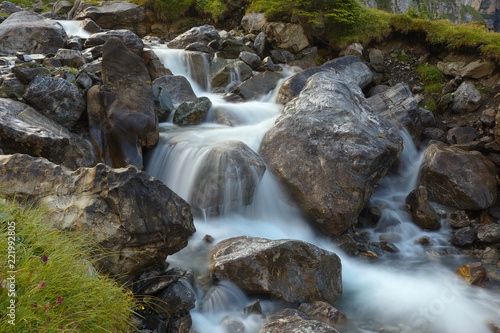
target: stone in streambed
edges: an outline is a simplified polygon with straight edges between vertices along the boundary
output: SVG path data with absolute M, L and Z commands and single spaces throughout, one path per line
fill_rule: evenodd
M 434 209 L 430 204 L 427 197 L 427 189 L 421 185 L 420 187 L 414 190 L 407 196 L 406 201 L 408 205 L 414 221 L 418 226 L 424 229 L 433 230 L 439 230 L 441 227 L 440 217 L 439 216 Z
M 211 101 L 206 97 L 201 97 L 194 101 L 188 102 L 184 102 L 178 106 L 174 114 L 173 123 L 179 126 L 184 126 L 195 125 L 199 124 L 203 121 L 206 116 L 212 105 Z
M 318 321 L 314 320 L 305 320 L 301 318 L 295 317 L 284 317 L 286 318 L 279 319 L 266 324 L 262 327 L 259 333 L 286 333 L 290 332 L 325 333 L 339 333 L 336 329 L 328 325 Z
M 486 270 L 485 269 L 481 262 L 473 262 L 475 263 L 470 263 L 463 266 L 457 269 L 456 273 L 462 278 L 469 284 L 477 286 L 482 286 L 489 281 Z

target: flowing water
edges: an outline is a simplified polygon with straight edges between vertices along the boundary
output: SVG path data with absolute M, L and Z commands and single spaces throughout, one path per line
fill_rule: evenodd
M 346 256 L 330 241 L 315 232 L 302 217 L 300 212 L 281 189 L 275 178 L 266 170 L 253 194 L 253 203 L 240 207 L 243 203 L 239 198 L 233 206 L 232 196 L 247 185 L 226 181 L 228 185 L 219 190 L 223 192 L 217 216 L 213 216 L 208 209 L 200 209 L 199 216 L 195 218 L 196 232 L 185 249 L 166 259 L 174 266 L 193 268 L 199 278 L 199 292 L 197 306 L 191 313 L 194 327 L 199 333 L 213 333 L 224 332 L 219 323 L 227 316 L 239 317 L 248 332 L 257 332 L 264 323 L 260 316 L 242 314 L 242 307 L 253 302 L 230 282 L 212 286 L 208 277 L 208 268 L 210 245 L 204 239 L 207 234 L 214 238 L 213 244 L 228 238 L 242 235 L 272 239 L 299 239 L 338 253 L 342 260 L 343 294 L 336 306 L 346 314 L 352 324 L 341 331 L 348 332 L 463 332 L 488 333 L 487 321 L 492 320 L 500 324 L 500 298 L 496 292 L 467 285 L 456 277 L 455 270 L 468 260 L 460 255 L 440 256 L 440 252 L 453 249 L 447 241 L 451 232 L 445 221 L 442 230 L 437 232 L 423 231 L 414 225 L 405 208 L 404 198 L 416 185 L 421 155 L 406 132 L 402 132 L 405 146 L 397 172 L 384 178 L 370 200 L 373 204 L 383 208 L 383 216 L 377 228 L 369 231 L 374 240 L 384 236 L 398 235 L 394 242 L 401 252 L 381 256 L 378 260 L 369 262 Z M 189 79 L 197 95 L 209 97 L 213 105 L 206 122 L 198 126 L 178 127 L 169 122 L 161 124 L 160 142 L 156 148 L 147 155 L 145 171 L 164 182 L 186 200 L 194 200 L 199 187 L 199 180 L 207 171 L 224 173 L 229 170 L 238 176 L 241 172 L 227 163 L 227 152 L 212 153 L 229 142 L 240 141 L 256 152 L 265 133 L 274 123 L 283 108 L 274 103 L 276 90 L 256 101 L 233 104 L 224 101 L 220 95 L 210 94 L 209 80 L 202 80 L 191 72 L 192 58 L 182 50 L 170 50 L 165 47 L 153 47 L 155 51 L 167 68 L 177 75 L 184 75 Z M 222 126 L 214 122 L 216 110 L 222 110 L 240 125 L 234 127 Z M 262 301 L 263 310 L 267 315 L 282 305 L 270 301 Z M 413 241 L 427 235 L 433 244 L 430 248 L 418 245 Z M 285 68 L 284 77 L 290 76 L 297 69 Z M 203 65 L 205 73 L 209 71 L 208 62 Z M 259 177 L 253 174 L 254 180 L 258 181 Z M 233 80 L 239 79 L 235 72 Z

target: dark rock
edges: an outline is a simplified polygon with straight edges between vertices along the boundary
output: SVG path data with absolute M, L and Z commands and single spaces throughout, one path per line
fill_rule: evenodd
M 317 301 L 310 303 L 304 303 L 299 306 L 298 310 L 303 312 L 307 314 L 310 320 L 316 320 L 330 326 L 337 327 L 342 326 L 346 323 L 346 318 L 344 314 L 337 309 L 331 305 L 325 302 L 321 301 Z
M 273 90 L 278 82 L 282 78 L 281 74 L 273 72 L 262 72 L 264 73 L 259 73 L 253 76 L 249 79 L 240 84 L 233 92 L 239 95 L 245 100 L 252 100 L 257 98 L 268 93 Z
M 93 84 L 93 82 L 89 75 L 84 72 L 82 72 L 77 76 L 76 81 L 76 82 L 81 89 L 87 90 L 91 88 Z
M 444 146 L 443 144 L 433 144 L 426 150 L 420 171 L 419 182 L 427 188 L 430 200 L 446 206 L 461 209 L 476 210 L 485 209 L 494 203 L 497 197 L 496 166 L 479 152 L 469 152 L 456 148 Z
M 489 223 L 491 224 L 482 225 L 477 228 L 477 237 L 480 242 L 487 243 L 500 243 L 500 225 L 496 223 Z
M 29 84 L 23 97 L 31 106 L 36 107 L 37 110 L 48 118 L 51 119 L 65 127 L 72 128 L 76 123 L 85 109 L 86 105 L 84 98 L 78 88 L 74 85 L 60 78 L 53 78 L 42 75 L 37 75 Z
M 260 300 L 257 299 L 255 302 L 250 305 L 246 307 L 245 306 L 244 312 L 247 314 L 257 314 L 262 315 L 262 309 L 261 305 Z
M 439 100 L 437 107 L 437 112 L 442 113 L 448 110 L 448 108 L 453 101 L 453 95 L 450 93 L 445 93 L 447 94 L 443 94 Z
M 54 13 L 59 15 L 61 13 L 67 13 L 72 9 L 73 5 L 74 4 L 68 1 L 63 0 L 61 1 L 56 1 L 56 2 L 53 7 L 53 11 Z
M 370 50 L 369 55 L 370 63 L 373 69 L 378 72 L 383 72 L 385 69 L 384 59 L 384 55 L 383 52 L 377 49 L 374 49 Z
M 381 218 L 382 216 L 382 212 L 380 208 L 369 203 L 363 208 L 363 209 L 358 217 L 358 223 L 361 228 L 370 228 L 375 227 Z
M 446 137 L 446 141 L 450 144 L 464 144 L 473 142 L 477 137 L 472 127 L 457 127 L 449 130 Z
M 287 317 L 285 318 L 279 319 L 266 324 L 262 327 L 259 333 L 277 333 L 300 332 L 329 333 L 338 333 L 338 331 L 332 327 L 328 325 L 318 321 L 314 320 L 305 320 L 300 318 L 294 317 Z
M 479 119 L 483 125 L 484 127 L 489 128 L 493 128 L 495 125 L 495 117 L 488 115 L 483 115 L 485 114 L 481 115 Z
M 185 53 L 185 58 L 191 73 L 192 78 L 201 89 L 205 90 L 209 88 L 210 64 L 210 58 L 209 54 L 201 52 L 194 52 L 190 51 Z
M 190 44 L 195 42 L 208 43 L 214 40 L 218 41 L 220 40 L 220 36 L 217 30 L 213 26 L 209 25 L 202 25 L 204 26 L 196 27 L 192 28 L 186 32 L 178 36 L 173 40 L 167 44 L 169 48 L 179 49 L 183 49 Z
M 498 263 L 500 259 L 500 253 L 498 249 L 494 247 L 487 247 L 483 252 L 482 257 L 481 255 L 481 260 L 484 265 L 492 265 L 497 266 Z
M 93 33 L 98 33 L 103 31 L 103 29 L 96 24 L 92 19 L 88 18 L 87 18 L 83 20 L 80 26 L 82 29 L 86 31 L 95 34 Z
M 172 72 L 164 66 L 158 57 L 153 50 L 146 50 L 142 52 L 142 57 L 144 60 L 148 69 L 152 81 L 153 81 L 161 77 L 168 75 L 172 75 Z
M 171 98 L 171 102 L 174 106 L 184 102 L 188 102 L 195 101 L 197 98 L 188 80 L 183 76 L 164 76 L 153 81 L 153 86 L 156 86 L 169 93 Z
M 372 97 L 378 94 L 382 93 L 391 88 L 390 86 L 386 85 L 376 85 L 375 87 L 371 88 L 367 95 L 368 97 Z
M 450 240 L 450 241 L 453 245 L 461 247 L 470 246 L 473 244 L 476 239 L 477 234 L 474 228 L 472 227 L 465 227 L 457 230 L 455 232 L 452 236 Z
M 225 39 L 221 44 L 218 52 L 216 53 L 218 57 L 225 59 L 237 59 L 241 52 L 247 52 L 254 53 L 255 51 L 251 48 L 245 45 L 243 42 L 236 39 Z
M 15 12 L 0 25 L 0 54 L 12 55 L 20 51 L 30 54 L 35 53 L 40 53 L 45 54 L 50 53 L 54 54 L 58 49 L 63 47 L 68 37 L 64 29 L 59 23 L 46 19 L 42 16 L 30 11 Z
M 276 69 L 276 67 L 273 62 L 271 58 L 271 57 L 267 56 L 269 57 L 265 57 L 261 62 L 258 68 L 259 71 L 269 71 L 274 72 Z
M 211 87 L 223 87 L 227 86 L 230 82 L 230 78 L 232 73 L 235 77 L 237 72 L 239 73 L 241 81 L 244 81 L 251 77 L 252 73 L 252 69 L 246 64 L 240 60 L 229 60 L 217 58 L 212 62 L 211 71 Z
M 445 142 L 446 140 L 446 135 L 445 131 L 439 128 L 429 128 L 427 127 L 422 130 L 422 139 L 434 140 L 436 141 Z
M 434 114 L 430 111 L 422 108 L 419 108 L 418 110 L 420 117 L 421 122 L 423 127 L 432 127 L 436 126 L 436 122 Z
M 459 210 L 451 213 L 449 219 L 450 226 L 453 228 L 461 228 L 470 226 L 472 222 L 467 214 L 464 210 Z
M 270 240 L 243 236 L 225 240 L 217 244 L 212 251 L 210 270 L 212 278 L 217 281 L 228 280 L 234 283 L 243 290 L 250 293 L 269 295 L 290 303 L 310 302 L 318 300 L 322 300 L 333 304 L 342 294 L 341 265 L 340 260 L 336 254 L 319 248 L 311 244 L 294 240 Z
M 309 318 L 306 314 L 301 311 L 294 309 L 289 308 L 284 309 L 265 318 L 270 322 L 280 319 L 286 318 L 289 317 L 297 317 L 305 320 L 309 320 Z
M 455 92 L 453 102 L 451 106 L 451 110 L 457 113 L 469 113 L 474 111 L 479 108 L 482 102 L 481 94 L 477 89 L 472 82 L 468 81 L 464 81 L 458 88 Z
M 302 50 L 306 48 L 310 45 L 308 40 L 301 25 L 288 23 L 276 22 L 272 22 L 267 24 L 263 28 L 266 35 L 268 41 L 275 45 L 279 49 L 288 50 L 292 52 L 297 52 Z
M 430 246 L 433 244 L 430 242 L 430 238 L 428 236 L 424 236 L 417 239 L 416 238 L 415 243 L 424 246 Z
M 398 248 L 394 243 L 386 241 L 381 241 L 379 244 L 382 250 L 383 250 L 390 253 L 397 253 L 401 251 Z
M 256 52 L 260 57 L 264 57 L 265 54 L 267 50 L 268 46 L 267 38 L 264 32 L 260 32 L 256 37 L 254 43 L 254 48 Z
M 224 332 L 229 333 L 242 333 L 246 332 L 245 326 L 243 322 L 237 318 L 227 316 L 223 318 L 223 319 L 219 325 L 223 328 Z
M 74 50 L 82 51 L 83 47 L 83 43 L 84 43 L 80 37 L 76 36 L 72 36 L 66 41 L 65 46 L 66 48 Z
M 76 50 L 64 49 L 59 49 L 56 54 L 54 58 L 60 61 L 63 66 L 78 68 L 82 66 L 85 62 L 80 51 Z
M 486 270 L 485 269 L 481 262 L 470 263 L 465 265 L 456 270 L 457 275 L 463 278 L 468 284 L 478 286 L 482 286 L 489 281 Z
M 153 300 L 154 308 L 157 313 L 166 313 L 171 316 L 187 313 L 187 312 L 195 307 L 196 297 L 193 288 L 186 279 L 181 278 L 169 285 L 158 297 L 159 299 L 156 301 Z
M 0 130 L 1 146 L 5 153 L 10 154 L 18 153 L 27 154 L 34 156 L 44 157 L 57 164 L 66 166 L 71 169 L 76 169 L 80 167 L 88 167 L 93 166 L 98 163 L 93 154 L 90 143 L 79 136 L 71 133 L 66 129 L 60 125 L 42 115 L 32 108 L 24 104 L 8 99 L 0 99 Z
M 153 83 L 153 93 L 155 101 L 155 109 L 157 110 L 158 118 L 158 122 L 166 122 L 171 112 L 175 110 L 170 93 L 165 89 L 161 86 Z
M 14 74 L 9 74 L 4 78 L 0 87 L 0 98 L 5 98 L 20 99 L 22 96 L 25 90 L 24 86 L 17 78 Z
M 23 10 L 19 7 L 8 1 L 2 1 L 4 2 L 0 3 L 0 12 L 4 13 L 8 15 L 18 12 L 22 11 Z
M 174 114 L 173 123 L 179 126 L 183 126 L 196 125 L 201 123 L 205 118 L 212 105 L 211 101 L 206 97 L 199 97 L 196 101 L 184 102 L 179 105 Z
M 332 235 L 339 235 L 351 227 L 368 200 L 376 185 L 401 152 L 401 140 L 390 122 L 374 112 L 364 98 L 360 88 L 352 83 L 344 80 L 332 71 L 326 71 L 312 76 L 299 96 L 292 102 L 287 104 L 275 124 L 266 134 L 262 143 L 260 153 L 271 169 L 295 200 L 299 206 L 323 232 Z
M 215 50 L 211 47 L 207 45 L 200 42 L 195 42 L 186 46 L 185 50 L 187 51 L 191 51 L 200 52 L 206 53 L 212 56 L 215 54 Z
M 144 43 L 137 35 L 132 32 L 128 30 L 110 30 L 112 31 L 101 32 L 93 34 L 87 38 L 84 44 L 85 48 L 102 45 L 106 43 L 106 41 L 113 37 L 115 38 L 119 38 L 129 50 L 139 55 L 141 54 L 144 47 Z
M 409 193 L 406 199 L 406 202 L 408 205 L 414 221 L 418 226 L 424 229 L 435 230 L 439 230 L 441 227 L 440 218 L 434 209 L 430 204 L 427 197 L 427 188 L 421 186 Z
M 285 64 L 291 62 L 295 60 L 295 57 L 290 52 L 281 50 L 272 50 L 270 51 L 271 59 L 272 59 L 274 63 L 283 63 Z
M 244 51 L 239 54 L 238 58 L 244 62 L 248 65 L 254 70 L 255 70 L 259 67 L 261 63 L 261 59 L 257 54 L 246 51 Z

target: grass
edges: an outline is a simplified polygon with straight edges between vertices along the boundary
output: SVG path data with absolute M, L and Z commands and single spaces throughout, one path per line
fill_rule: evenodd
M 444 74 L 435 66 L 426 64 L 427 65 L 419 65 L 416 67 L 416 71 L 420 78 L 423 82 L 429 84 L 433 84 L 441 82 L 444 78 Z
M 71 236 L 55 229 L 51 228 L 40 209 L 25 208 L 0 198 L 0 289 L 0 305 L 1 311 L 0 332 L 132 332 L 131 320 L 134 304 L 133 295 L 114 281 L 96 272 L 90 262 L 90 246 L 87 241 L 80 237 Z M 7 310 L 11 299 L 15 300 L 15 327 L 8 322 Z M 15 287 L 8 283 L 10 275 L 9 271 L 15 271 Z M 15 253 L 15 264 L 9 256 L 9 251 Z M 15 297 L 10 297 L 11 288 L 15 288 Z M 11 246 L 15 242 L 15 251 Z

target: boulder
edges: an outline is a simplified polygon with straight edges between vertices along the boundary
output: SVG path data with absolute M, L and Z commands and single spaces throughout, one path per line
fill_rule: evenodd
M 72 50 L 82 51 L 84 41 L 78 36 L 72 36 L 66 41 L 65 46 L 67 49 Z M 86 60 L 84 59 L 80 52 L 79 56 L 83 61 Z M 60 49 L 58 52 L 62 50 L 64 50 L 65 49 Z M 78 66 L 74 66 L 72 67 L 76 67 Z
M 17 52 L 24 52 L 28 54 L 39 53 L 50 53 L 54 54 L 58 49 L 63 47 L 68 37 L 64 29 L 59 23 L 47 19 L 42 16 L 30 11 L 22 11 L 14 13 L 8 18 L 0 24 L 0 54 L 14 55 Z
M 174 106 L 186 102 L 195 101 L 197 98 L 188 80 L 184 76 L 168 75 L 159 78 L 153 81 L 153 87 L 159 87 L 156 89 L 161 89 L 168 92 L 171 98 L 171 102 Z
M 205 118 L 212 105 L 211 101 L 206 97 L 199 97 L 196 101 L 184 102 L 179 105 L 174 114 L 173 119 L 173 123 L 179 126 L 183 126 L 196 125 L 201 123 Z
M 81 28 L 86 31 L 93 34 L 96 33 L 102 32 L 104 30 L 96 24 L 92 19 L 88 18 L 85 18 L 80 25 Z
M 15 74 L 9 74 L 4 78 L 0 87 L 0 98 L 4 98 L 21 99 L 22 96 L 25 90 L 24 86 L 16 76 Z
M 88 37 L 85 42 L 84 47 L 88 48 L 105 44 L 106 41 L 112 37 L 120 38 L 125 45 L 129 50 L 137 54 L 141 55 L 144 45 L 143 41 L 135 34 L 128 30 L 112 30 L 103 32 L 95 33 Z
M 78 68 L 82 66 L 86 62 L 81 53 L 79 50 L 65 49 L 59 49 L 56 54 L 54 58 L 59 60 L 63 66 Z
M 247 52 L 254 53 L 255 51 L 251 48 L 243 43 L 244 42 L 236 39 L 225 39 L 221 44 L 218 52 L 216 53 L 217 57 L 225 59 L 237 59 L 241 52 Z
M 255 70 L 259 67 L 261 62 L 261 58 L 256 54 L 251 52 L 245 51 L 244 51 L 239 54 L 238 58 L 244 62 L 248 65 L 254 70 Z
M 44 76 L 51 77 L 50 72 L 47 68 L 43 67 L 27 67 L 15 66 L 13 69 L 14 75 L 18 78 L 20 82 L 27 85 L 28 84 L 38 75 L 42 75 Z
M 449 223 L 452 228 L 461 228 L 470 226 L 472 222 L 467 214 L 464 210 L 459 210 L 452 212 L 449 217 Z
M 270 56 L 266 57 L 261 61 L 261 62 L 258 68 L 259 71 L 269 71 L 273 72 L 276 70 L 277 66 L 275 66 Z
M 267 38 L 264 32 L 260 32 L 256 37 L 254 43 L 254 48 L 257 53 L 260 57 L 263 57 L 266 51 L 268 42 L 267 43 Z
M 277 98 L 277 102 L 284 105 L 298 95 L 304 87 L 308 78 L 317 73 L 322 72 L 332 72 L 343 78 L 352 82 L 363 88 L 371 82 L 373 78 L 373 74 L 369 68 L 363 63 L 361 59 L 355 56 L 345 56 L 327 62 L 321 66 L 310 68 L 294 75 L 283 83 L 279 91 Z
M 291 332 L 304 333 L 339 333 L 336 329 L 328 325 L 318 321 L 314 320 L 305 320 L 299 317 L 287 317 L 275 320 L 264 325 L 258 333 L 287 333 Z
M 477 234 L 476 230 L 472 227 L 464 227 L 455 231 L 450 239 L 450 242 L 454 245 L 460 247 L 464 247 L 473 245 L 474 241 L 476 240 Z
M 345 325 L 346 319 L 345 315 L 337 309 L 331 305 L 325 302 L 320 301 L 316 301 L 311 303 L 304 303 L 300 305 L 298 309 L 308 315 L 311 320 L 316 320 L 324 323 L 330 326 L 336 327 Z
M 252 69 L 246 64 L 243 61 L 239 60 L 216 58 L 212 63 L 211 70 L 211 85 L 213 88 L 218 87 L 224 87 L 231 83 L 231 79 L 240 81 L 244 81 L 251 77 L 252 73 Z
M 288 317 L 298 317 L 305 320 L 309 320 L 309 319 L 308 315 L 303 312 L 296 309 L 288 308 L 286 308 L 278 312 L 268 316 L 266 318 L 267 321 L 270 322 Z
M 477 237 L 480 242 L 487 243 L 500 243 L 500 225 L 497 223 L 489 223 L 491 224 L 482 225 L 477 228 Z
M 384 60 L 384 56 L 383 52 L 377 49 L 371 49 L 369 54 L 370 64 L 375 71 L 378 72 L 383 72 L 385 68 Z
M 77 20 L 81 20 L 89 18 L 93 20 L 100 28 L 115 30 L 122 29 L 129 30 L 141 36 L 146 36 L 149 32 L 146 22 L 146 12 L 144 8 L 134 3 L 126 1 L 107 1 L 100 3 L 100 6 L 84 6 L 77 9 L 74 13 L 72 19 Z
M 55 2 L 53 8 L 53 13 L 57 14 L 57 15 L 62 13 L 66 14 L 67 13 L 72 9 L 73 5 L 74 4 L 69 1 L 64 0 Z
M 187 51 L 191 51 L 207 53 L 208 54 L 212 57 L 214 56 L 215 52 L 215 50 L 211 47 L 207 45 L 200 42 L 195 42 L 186 46 L 185 50 Z
M 274 63 L 282 63 L 286 64 L 295 61 L 295 56 L 291 53 L 285 50 L 270 50 L 271 58 L 272 59 Z
M 19 7 L 8 1 L 2 1 L 4 2 L 0 3 L 0 12 L 10 15 L 11 14 L 22 11 L 22 8 Z
M 391 121 L 398 128 L 406 128 L 411 135 L 415 142 L 419 142 L 423 128 L 418 105 L 411 92 L 410 88 L 407 84 L 399 83 L 394 86 L 382 92 L 367 99 L 367 100 L 375 111 L 379 112 L 383 117 Z
M 468 126 L 466 127 L 459 127 L 453 128 L 449 130 L 446 136 L 446 142 L 451 145 L 456 144 L 463 144 L 470 143 L 476 140 L 477 137 L 473 128 Z
M 206 53 L 200 52 L 195 52 L 191 51 L 185 53 L 185 59 L 187 63 L 192 78 L 201 89 L 205 90 L 209 88 L 210 64 L 210 55 Z
M 455 92 L 454 95 L 453 101 L 451 105 L 451 110 L 456 113 L 469 113 L 474 111 L 479 108 L 482 102 L 481 94 L 471 81 L 464 81 L 458 88 Z
M 142 54 L 142 58 L 143 58 L 145 62 L 152 80 L 154 81 L 155 80 L 166 75 L 172 75 L 172 72 L 164 66 L 158 57 L 153 50 L 145 50 Z
M 151 79 L 143 59 L 128 49 L 120 38 L 110 37 L 104 45 L 101 65 L 103 85 L 93 87 L 87 92 L 88 102 L 88 113 L 91 137 L 95 145 L 98 149 L 101 160 L 113 167 L 123 167 L 131 164 L 141 169 L 143 168 L 142 147 L 153 148 L 159 140 L 158 121 L 157 116 L 154 111 L 154 100 L 153 91 L 150 83 Z
M 478 286 L 482 286 L 489 281 L 486 270 L 481 262 L 475 262 L 471 263 L 468 263 L 456 270 L 457 275 L 464 279 L 468 284 Z
M 241 21 L 241 24 L 246 33 L 250 33 L 259 34 L 262 30 L 267 21 L 264 13 L 260 13 L 250 12 L 245 14 Z
M 167 44 L 168 48 L 179 49 L 183 49 L 190 44 L 195 42 L 199 42 L 207 44 L 214 40 L 218 41 L 220 40 L 220 36 L 217 30 L 213 26 L 209 25 L 204 25 L 199 27 L 194 27 L 182 34 L 178 36 Z
M 446 206 L 459 209 L 474 210 L 486 209 L 496 201 L 497 195 L 496 168 L 494 164 L 479 152 L 473 151 L 469 152 L 453 147 L 448 147 L 439 143 L 428 147 L 424 156 L 420 171 L 419 180 L 420 184 L 426 187 L 429 195 L 429 200 L 433 201 Z
M 98 163 L 91 148 L 91 144 L 86 140 L 79 136 L 71 133 L 65 128 L 44 116 L 32 108 L 25 104 L 8 99 L 0 98 L 0 145 L 4 152 L 8 154 L 20 153 L 38 157 L 44 157 L 57 164 L 63 165 L 71 169 L 76 169 L 80 167 L 88 167 L 93 166 Z
M 298 52 L 306 48 L 310 45 L 308 40 L 301 25 L 288 23 L 277 22 L 273 22 L 265 25 L 264 30 L 268 41 L 280 49 L 284 49 L 288 50 L 292 52 Z
M 281 74 L 273 72 L 266 71 L 266 72 L 256 74 L 250 78 L 239 85 L 233 92 L 241 97 L 245 100 L 251 100 L 256 99 L 261 96 L 266 94 L 275 89 L 278 82 L 281 78 Z
M 358 43 L 352 43 L 341 51 L 339 55 L 342 57 L 343 56 L 351 55 L 356 56 L 361 58 L 363 55 L 363 53 L 364 49 L 362 45 Z
M 372 109 L 364 97 L 360 88 L 351 82 L 347 81 L 332 71 L 325 71 L 312 76 L 298 97 L 286 105 L 281 115 L 273 126 L 266 134 L 262 143 L 260 153 L 271 169 L 295 200 L 299 206 L 321 230 L 331 235 L 339 235 L 350 228 L 367 202 L 376 186 L 402 150 L 402 141 L 393 126 Z
M 492 74 L 496 66 L 494 62 L 490 60 L 478 60 L 468 63 L 461 61 L 448 61 L 444 61 L 438 62 L 437 67 L 445 74 L 451 76 L 459 76 L 467 78 L 478 79 Z
M 340 260 L 336 254 L 319 248 L 311 244 L 296 240 L 272 240 L 243 236 L 224 240 L 213 247 L 210 268 L 211 277 L 216 281 L 229 280 L 248 293 L 269 295 L 289 303 L 295 303 L 319 301 L 325 301 L 332 304 L 339 298 L 342 292 L 341 269 Z
M 167 255 L 173 254 L 187 245 L 187 240 L 195 231 L 189 205 L 162 183 L 132 166 L 115 170 L 100 163 L 93 168 L 82 168 L 72 171 L 52 163 L 43 158 L 34 158 L 27 155 L 16 154 L 0 156 L 0 190 L 3 195 L 15 198 L 26 203 L 36 203 L 45 207 L 45 213 L 54 227 L 83 235 L 88 235 L 98 241 L 104 253 L 97 249 L 98 267 L 105 272 L 117 276 L 123 280 L 141 274 L 143 269 L 155 265 L 163 266 Z
M 414 221 L 418 226 L 424 229 L 433 230 L 439 230 L 441 227 L 440 217 L 435 210 L 430 204 L 427 197 L 427 188 L 421 186 L 409 193 L 406 199 L 406 202 L 408 205 Z
M 77 86 L 61 78 L 54 78 L 43 75 L 37 75 L 30 83 L 27 88 L 23 97 L 31 106 L 36 108 L 37 110 L 48 118 L 53 120 L 64 127 L 71 128 L 75 125 L 85 109 L 86 104 L 82 94 Z

